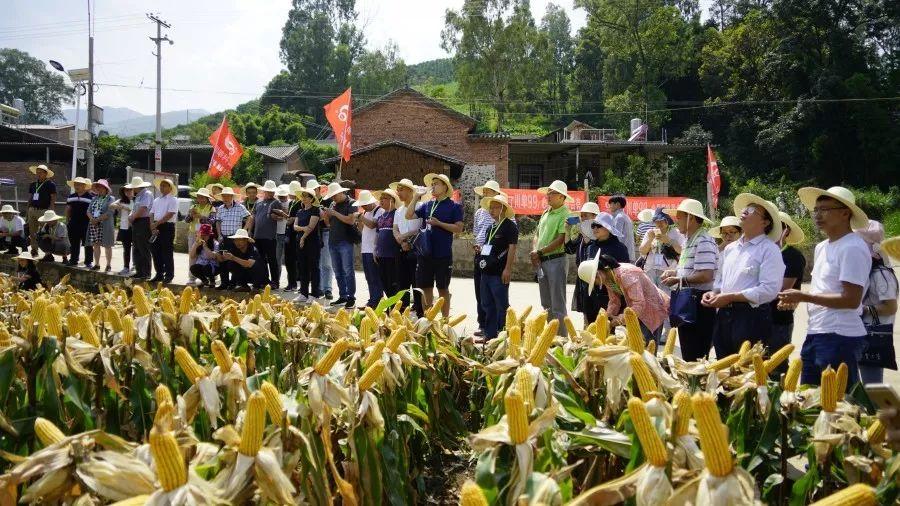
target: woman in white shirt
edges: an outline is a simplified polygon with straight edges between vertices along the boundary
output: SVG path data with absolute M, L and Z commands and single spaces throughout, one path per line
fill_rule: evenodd
M 123 249 L 123 269 L 117 273 L 124 276 L 132 273 L 131 264 L 132 238 L 129 217 L 133 207 L 134 190 L 123 186 L 120 190 L 120 197 L 109 207 L 117 212 L 118 222 L 118 227 L 117 240 L 122 243 Z
M 892 333 L 897 310 L 898 288 L 898 280 L 892 268 L 882 255 L 878 253 L 876 247 L 884 240 L 884 229 L 880 222 L 869 220 L 869 227 L 856 231 L 870 247 L 872 255 L 872 263 L 868 285 L 863 297 L 862 303 L 863 307 L 862 320 L 867 327 L 874 325 L 889 325 Z M 865 351 L 859 363 L 860 376 L 864 384 L 875 383 L 883 383 L 884 368 L 868 361 Z M 895 357 L 895 350 L 891 339 L 890 344 L 889 356 Z
M 683 235 L 675 228 L 672 218 L 658 208 L 652 219 L 656 227 L 646 232 L 639 247 L 639 251 L 644 260 L 643 269 L 657 287 L 667 294 L 671 293 L 671 288 L 660 281 L 663 272 L 675 268 L 685 240 Z
M 25 248 L 25 241 L 23 233 L 24 229 L 24 220 L 20 217 L 18 212 L 12 206 L 7 204 L 0 209 L 0 240 L 0 246 L 9 254 L 18 255 L 18 247 Z

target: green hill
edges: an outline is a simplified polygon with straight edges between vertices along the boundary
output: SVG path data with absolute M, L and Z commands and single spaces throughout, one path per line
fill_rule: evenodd
M 408 67 L 409 84 L 413 86 L 425 84 L 442 84 L 451 82 L 455 79 L 454 70 L 452 59 L 447 58 L 432 60 L 410 65 Z

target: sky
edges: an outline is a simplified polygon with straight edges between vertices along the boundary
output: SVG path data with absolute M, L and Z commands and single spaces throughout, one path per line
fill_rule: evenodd
M 148 115 L 155 112 L 156 60 L 152 53 L 155 45 L 148 37 L 156 35 L 156 26 L 145 14 L 151 11 L 172 25 L 164 34 L 174 41 L 174 45 L 162 44 L 162 111 L 204 109 L 212 113 L 230 108 L 260 95 L 268 81 L 283 68 L 279 55 L 281 32 L 291 4 L 290 0 L 93 0 L 95 80 L 97 84 L 94 101 L 101 107 L 126 107 Z M 43 61 L 57 60 L 68 69 L 88 66 L 88 0 L 4 0 L 4 15 L 0 21 L 0 46 L 20 49 Z M 463 0 L 357 0 L 358 24 L 362 29 L 369 48 L 380 48 L 390 41 L 397 42 L 401 57 L 409 64 L 449 56 L 439 45 L 445 9 L 461 7 Z M 555 0 L 571 17 L 573 34 L 585 24 L 585 11 L 574 8 L 574 0 Z M 531 0 L 532 13 L 539 23 L 550 0 Z

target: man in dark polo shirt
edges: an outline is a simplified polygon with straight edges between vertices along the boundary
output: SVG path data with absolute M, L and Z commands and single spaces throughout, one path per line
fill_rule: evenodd
M 67 183 L 72 190 L 67 198 L 66 219 L 71 247 L 71 255 L 67 265 L 74 266 L 78 265 L 80 252 L 83 247 L 85 255 L 84 268 L 91 268 L 93 256 L 92 248 L 87 239 L 87 233 L 89 222 L 87 210 L 94 196 L 90 191 L 92 183 L 90 179 L 82 177 L 77 177 Z
M 439 295 L 444 298 L 442 312 L 445 317 L 449 316 L 450 302 L 449 284 L 452 272 L 452 246 L 453 236 L 463 231 L 463 207 L 451 199 L 453 188 L 447 175 L 430 173 L 424 177 L 425 187 L 430 188 L 434 200 L 415 208 L 424 192 L 416 192 L 411 203 L 406 210 L 406 219 L 422 218 L 424 225 L 423 233 L 429 236 L 431 250 L 429 256 L 420 256 L 417 261 L 416 286 L 423 290 L 423 305 L 426 309 L 433 304 L 433 287 L 437 287 Z
M 55 173 L 45 165 L 41 164 L 36 166 L 29 167 L 29 171 L 37 177 L 37 180 L 33 182 L 29 185 L 29 202 L 27 214 L 27 220 L 30 246 L 32 256 L 37 256 L 38 252 L 37 232 L 40 227 L 38 220 L 44 213 L 48 209 L 52 209 L 55 202 L 57 192 L 55 183 L 51 180 Z

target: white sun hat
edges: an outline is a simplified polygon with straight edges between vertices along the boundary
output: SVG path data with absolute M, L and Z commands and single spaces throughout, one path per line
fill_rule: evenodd
M 362 190 L 360 193 L 358 198 L 355 203 L 356 206 L 360 207 L 372 204 L 378 204 L 378 200 L 374 197 L 371 191 L 367 190 Z
M 416 186 L 409 178 L 404 178 L 399 181 L 395 182 L 389 184 L 389 188 L 397 192 L 399 186 L 403 186 L 408 188 L 414 191 L 416 190 Z
M 127 189 L 138 189 L 147 188 L 153 185 L 152 183 L 145 181 L 139 176 L 134 176 L 129 184 L 126 184 L 125 187 Z
M 721 239 L 721 229 L 725 227 L 734 227 L 739 229 L 743 229 L 742 228 L 739 217 L 729 215 L 724 217 L 723 217 L 718 226 L 714 227 L 709 230 L 709 235 L 714 238 Z
M 37 170 L 42 170 L 46 172 L 47 178 L 51 178 L 54 176 L 54 172 L 50 169 L 44 164 L 40 164 L 38 165 L 29 167 L 29 171 L 33 174 L 37 175 Z
M 506 218 L 511 218 L 515 216 L 515 212 L 508 200 L 507 196 L 501 192 L 496 195 L 491 197 L 485 197 L 481 199 L 480 205 L 484 210 L 490 211 L 491 202 L 497 202 L 504 206 L 505 209 L 503 215 Z
M 839 201 L 850 209 L 852 214 L 851 219 L 851 228 L 856 229 L 866 228 L 868 225 L 868 218 L 865 212 L 856 205 L 855 196 L 850 190 L 840 186 L 835 186 L 825 190 L 813 187 L 805 187 L 798 190 L 798 196 L 805 207 L 812 212 L 816 205 L 816 201 L 819 197 L 824 196 Z
M 787 213 L 779 212 L 779 215 L 783 226 L 789 229 L 788 235 L 785 239 L 785 245 L 795 245 L 803 243 L 805 240 L 805 233 L 800 227 Z
M 566 202 L 573 202 L 574 198 L 569 195 L 566 183 L 562 181 L 558 180 L 554 180 L 548 187 L 543 187 L 538 189 L 537 191 L 542 194 L 547 194 L 551 191 L 557 192 L 565 197 Z
M 607 230 L 613 235 L 619 239 L 623 239 L 624 234 L 614 226 L 614 219 L 612 215 L 606 212 L 601 212 L 594 218 L 593 223 L 597 223 Z
M 748 205 L 753 204 L 763 207 L 767 212 L 771 218 L 772 225 L 772 229 L 768 236 L 771 239 L 776 242 L 780 239 L 782 231 L 782 225 L 778 209 L 775 204 L 754 194 L 748 193 L 742 193 L 735 197 L 733 207 L 736 215 L 740 216 L 742 212 Z
M 473 189 L 475 194 L 484 197 L 484 189 L 488 189 L 500 194 L 504 193 L 500 188 L 499 183 L 494 180 L 488 180 L 484 185 L 478 186 Z
M 596 202 L 585 202 L 578 213 L 587 213 L 594 214 L 595 216 L 601 213 L 599 206 Z
M 669 208 L 663 209 L 663 212 L 673 218 L 676 218 L 676 213 L 680 211 L 699 218 L 707 223 L 711 223 L 711 220 L 705 215 L 702 203 L 694 199 L 683 199 L 676 208 Z
M 329 199 L 335 196 L 336 194 L 349 191 L 350 189 L 344 187 L 338 182 L 333 182 L 328 185 L 327 190 L 323 198 L 325 199 Z
M 57 215 L 54 210 L 46 210 L 42 216 L 38 218 L 38 222 L 45 223 L 54 221 L 62 219 L 62 216 Z
M 251 238 L 246 230 L 240 227 L 233 235 L 228 237 L 228 238 L 233 240 L 242 239 L 250 241 L 251 243 L 255 242 L 253 238 Z
M 8 213 L 19 214 L 19 212 L 10 205 L 8 204 L 7 204 L 2 206 L 2 208 L 0 208 L 0 214 L 4 214 Z
M 257 187 L 260 191 L 264 191 L 273 193 L 274 194 L 276 192 L 278 188 L 275 182 L 271 180 L 266 180 L 263 186 L 259 186 Z
M 651 223 L 653 217 L 655 213 L 654 209 L 647 208 L 640 211 L 637 215 L 638 220 L 643 223 Z

